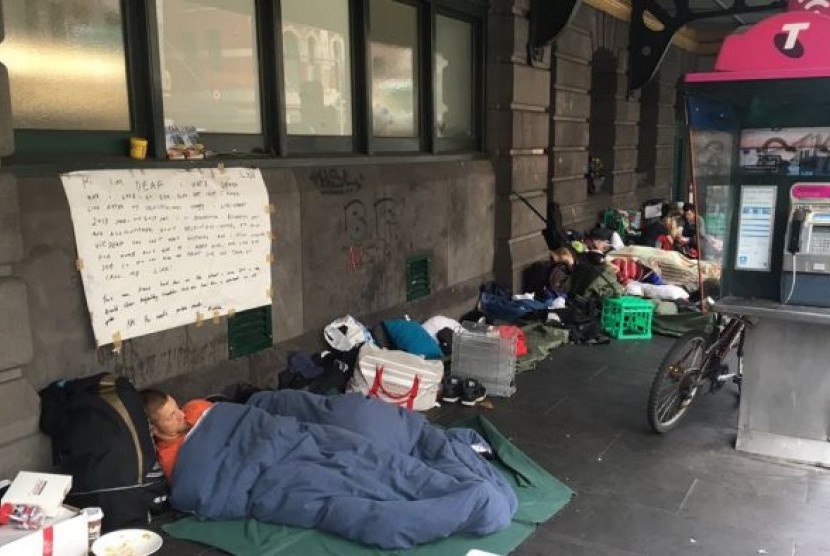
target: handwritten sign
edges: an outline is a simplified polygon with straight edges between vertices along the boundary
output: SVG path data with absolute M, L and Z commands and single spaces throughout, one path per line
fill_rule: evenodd
M 114 170 L 74 172 L 61 176 L 70 207 L 77 243 L 78 261 L 96 341 L 102 345 L 216 317 L 270 303 L 271 226 L 267 193 L 259 169 L 234 168 L 221 171 L 210 169 L 172 170 Z

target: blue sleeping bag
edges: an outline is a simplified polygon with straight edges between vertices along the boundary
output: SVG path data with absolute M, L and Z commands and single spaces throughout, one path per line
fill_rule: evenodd
M 362 543 L 386 549 L 400 549 L 462 533 L 485 535 L 507 528 L 518 506 L 515 494 L 495 468 L 474 451 L 471 445 L 487 443 L 470 429 L 441 429 L 429 424 L 423 416 L 358 394 L 325 397 L 301 391 L 258 392 L 246 405 L 217 403 L 202 419 L 181 448 L 172 477 L 172 506 L 206 519 L 224 520 L 251 517 L 267 522 L 319 529 Z

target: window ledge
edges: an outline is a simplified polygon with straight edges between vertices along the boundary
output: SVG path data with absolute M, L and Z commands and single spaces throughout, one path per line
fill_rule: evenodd
M 53 157 L 2 160 L 1 169 L 22 177 L 30 176 L 51 175 L 82 170 L 180 168 L 215 168 L 220 162 L 228 166 L 241 166 L 267 168 L 317 167 L 365 165 L 380 165 L 410 163 L 427 163 L 484 160 L 488 159 L 486 153 L 470 153 L 432 154 L 421 153 L 411 154 L 345 155 L 327 155 L 296 157 L 244 156 L 219 156 L 201 160 L 161 160 L 157 159 L 137 160 L 125 157 L 81 157 L 75 156 L 63 158 Z

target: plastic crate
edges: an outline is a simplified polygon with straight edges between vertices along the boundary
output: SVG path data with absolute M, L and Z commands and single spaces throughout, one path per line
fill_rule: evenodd
M 504 334 L 498 327 L 472 322 L 462 322 L 462 329 L 453 335 L 452 364 L 452 374 L 461 378 L 475 378 L 487 389 L 487 395 L 498 397 L 509 397 L 516 392 L 515 381 L 516 351 L 518 333 L 514 328 L 510 334 Z
M 652 317 L 654 310 L 654 306 L 650 301 L 635 297 L 624 297 L 617 298 L 607 298 L 603 301 L 602 318 L 603 329 L 612 337 L 618 339 L 650 339 L 652 335 Z

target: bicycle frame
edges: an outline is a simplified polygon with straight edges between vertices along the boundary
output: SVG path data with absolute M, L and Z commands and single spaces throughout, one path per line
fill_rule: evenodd
M 664 433 L 674 429 L 683 418 L 699 391 L 708 380 L 710 394 L 719 391 L 730 378 L 737 386 L 740 392 L 742 382 L 745 329 L 753 323 L 744 316 L 729 316 L 716 312 L 715 329 L 708 334 L 700 330 L 689 331 L 677 340 L 660 364 L 652 383 L 647 406 L 649 424 L 657 433 Z M 737 346 L 737 366 L 732 369 L 723 363 Z
M 733 317 L 723 326 L 723 320 L 728 317 L 718 314 L 717 325 L 720 330 L 714 332 L 715 339 L 705 353 L 703 363 L 703 371 L 700 379 L 708 378 L 714 382 L 721 378 L 716 374 L 722 362 L 737 345 L 738 350 L 737 355 L 740 365 L 743 355 L 744 331 L 750 324 L 748 320 L 742 316 Z

